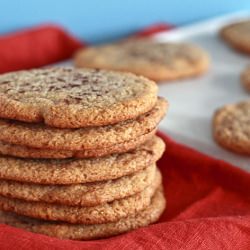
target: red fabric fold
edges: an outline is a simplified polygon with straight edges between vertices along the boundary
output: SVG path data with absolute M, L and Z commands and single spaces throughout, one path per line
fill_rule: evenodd
M 11 34 L 0 36 L 0 73 L 19 70 L 23 69 L 27 69 L 44 66 L 50 64 L 63 60 L 70 58 L 76 50 L 84 46 L 85 44 L 79 41 L 66 32 L 65 30 L 57 26 L 53 25 L 44 25 Z
M 67 240 L 62 240 L 28 232 L 4 225 L 0 225 L 0 249 L 99 249 L 188 249 L 250 249 L 250 174 L 222 161 L 214 159 L 175 142 L 162 133 L 158 133 L 166 141 L 167 149 L 158 164 L 162 172 L 165 193 L 167 198 L 167 208 L 158 223 L 118 236 L 102 240 L 84 242 Z M 42 66 L 60 60 L 69 58 L 82 44 L 59 28 L 47 26 L 24 31 L 17 34 L 0 38 L 0 72 Z M 156 31 L 162 30 L 162 26 L 157 26 L 142 32 L 139 36 L 150 35 Z

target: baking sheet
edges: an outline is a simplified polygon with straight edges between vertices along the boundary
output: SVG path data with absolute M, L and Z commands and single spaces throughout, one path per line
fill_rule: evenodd
M 160 128 L 177 141 L 188 145 L 200 151 L 217 158 L 225 160 L 246 170 L 250 171 L 250 157 L 242 156 L 232 153 L 218 146 L 213 140 L 211 130 L 211 121 L 214 111 L 225 104 L 236 102 L 250 98 L 250 95 L 245 92 L 240 83 L 239 78 L 241 72 L 250 61 L 250 57 L 238 53 L 229 48 L 218 36 L 218 30 L 226 24 L 250 17 L 250 13 L 246 12 L 242 12 L 210 20 L 185 27 L 179 28 L 169 32 L 164 32 L 154 36 L 157 41 L 185 41 L 197 44 L 207 50 L 211 56 L 211 68 L 207 74 L 199 78 L 163 83 L 160 86 L 160 95 L 166 97 L 170 103 L 170 108 L 168 114 L 160 125 Z

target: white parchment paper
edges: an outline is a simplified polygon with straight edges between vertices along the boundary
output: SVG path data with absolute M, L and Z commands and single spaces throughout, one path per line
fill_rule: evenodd
M 239 78 L 240 74 L 247 64 L 250 64 L 250 55 L 246 56 L 238 53 L 229 48 L 218 36 L 218 31 L 223 25 L 243 18 L 250 17 L 250 13 L 240 13 L 232 15 L 218 18 L 186 27 L 176 29 L 172 31 L 159 34 L 154 38 L 159 41 L 184 41 L 196 43 L 208 51 L 211 56 L 211 67 L 206 75 L 193 79 L 184 80 L 160 84 L 160 95 L 166 97 L 170 103 L 170 108 L 168 114 L 159 127 L 177 141 L 184 143 L 202 152 L 217 158 L 222 159 L 246 170 L 250 171 L 250 157 L 246 157 L 235 154 L 223 149 L 214 142 L 211 131 L 211 121 L 214 111 L 225 104 L 232 103 L 250 98 L 250 94 L 246 93 L 242 87 Z

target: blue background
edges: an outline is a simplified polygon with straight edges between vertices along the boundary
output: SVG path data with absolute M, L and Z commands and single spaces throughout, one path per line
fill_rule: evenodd
M 100 42 L 107 41 L 125 36 L 147 25 L 158 22 L 169 22 L 173 24 L 180 25 L 222 14 L 240 10 L 246 10 L 250 9 L 250 0 L 244 0 L 164 0 L 137 0 L 105 0 L 107 1 L 97 0 L 83 1 L 77 0 L 42 0 L 0 0 L 0 34 L 2 34 L 26 27 L 46 22 L 51 22 L 61 24 L 77 36 L 84 39 L 89 42 Z

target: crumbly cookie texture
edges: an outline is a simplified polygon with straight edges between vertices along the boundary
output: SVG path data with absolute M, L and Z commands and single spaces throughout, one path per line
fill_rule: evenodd
M 244 88 L 249 92 L 250 92 L 250 66 L 248 66 L 243 72 L 241 75 L 241 82 Z
M 250 20 L 247 20 L 243 21 L 227 25 L 228 26 L 223 27 L 220 33 L 221 36 L 224 40 L 226 42 L 233 48 L 239 51 L 249 54 L 250 52 Z
M 165 114 L 167 107 L 167 103 L 163 98 L 159 98 L 153 109 L 146 113 L 141 115 L 133 120 L 128 120 L 117 124 L 97 127 L 90 127 L 75 129 L 64 129 L 54 128 L 41 124 L 31 124 L 2 119 L 0 122 L 0 140 L 4 142 L 31 147 L 48 149 L 67 150 L 73 150 L 71 151 L 80 150 L 93 149 L 105 147 L 111 147 L 116 144 L 132 140 L 140 136 L 147 134 L 155 129 L 158 124 Z
M 110 223 L 93 225 L 77 224 L 70 224 L 59 222 L 53 222 L 42 220 L 33 219 L 12 213 L 4 212 L 0 212 L 0 223 L 1 223 L 16 227 L 36 233 L 44 234 L 46 235 L 63 239 L 84 240 L 88 240 L 104 238 L 116 235 L 123 233 L 142 227 L 146 226 L 157 221 L 165 209 L 166 203 L 162 187 L 156 190 L 156 192 L 152 198 L 149 206 L 142 211 L 135 215 L 124 218 L 116 222 Z
M 132 174 L 145 168 L 155 163 L 163 154 L 165 147 L 163 140 L 155 136 L 140 147 L 126 153 L 120 154 L 115 154 L 100 158 L 82 159 L 40 160 L 24 159 L 0 156 L 0 179 L 7 180 L 12 180 L 22 182 L 27 182 L 41 184 L 72 184 L 92 182 L 109 180 Z
M 101 70 L 86 69 L 60 68 L 56 68 L 38 69 L 26 71 L 21 71 L 0 75 L 0 117 L 28 122 L 42 122 L 53 127 L 66 128 L 76 128 L 90 126 L 101 126 L 115 123 L 134 118 L 150 110 L 155 105 L 157 98 L 157 87 L 155 83 L 143 77 L 136 76 L 129 73 L 120 73 Z
M 78 158 L 88 158 L 101 157 L 116 153 L 124 153 L 134 149 L 149 140 L 155 135 L 156 129 L 146 134 L 138 137 L 132 140 L 121 143 L 117 143 L 111 147 L 98 148 L 90 150 L 75 151 L 65 150 L 41 149 L 18 145 L 6 143 L 0 141 L 0 154 L 2 155 L 18 157 L 23 158 L 48 159 L 55 159 Z
M 222 146 L 234 152 L 243 154 L 250 155 L 250 101 L 246 101 L 238 103 L 224 106 L 215 113 L 213 121 L 213 132 L 215 140 Z
M 15 212 L 15 213 L 27 216 L 34 218 L 45 219 L 55 221 L 66 221 L 64 222 L 79 224 L 77 223 L 90 224 L 99 224 L 111 222 L 115 222 L 125 217 L 129 216 L 133 216 L 145 209 L 150 205 L 151 198 L 157 189 L 161 184 L 161 176 L 160 172 L 157 172 L 155 179 L 150 186 L 145 189 L 141 192 L 131 196 L 122 199 L 116 200 L 112 202 L 90 207 L 72 206 L 60 205 L 41 202 L 29 202 L 21 200 L 9 198 L 3 197 L 5 196 L 0 196 L 0 208 L 4 211 Z
M 28 201 L 35 201 L 51 203 L 74 206 L 94 206 L 113 201 L 117 199 L 121 199 L 135 194 L 141 192 L 153 182 L 156 172 L 156 166 L 154 164 L 136 173 L 113 180 L 99 182 L 95 182 L 83 184 L 61 185 L 50 185 L 32 184 L 20 182 L 1 180 L 0 183 L 0 195 L 7 197 L 25 200 Z
M 209 65 L 209 56 L 205 51 L 195 45 L 176 43 L 161 43 L 148 39 L 132 39 L 127 41 L 113 44 L 96 47 L 91 47 L 79 51 L 75 57 L 75 65 L 78 67 L 84 67 L 106 69 L 131 72 L 138 75 L 142 75 L 156 81 L 170 80 L 198 75 L 206 71 Z

